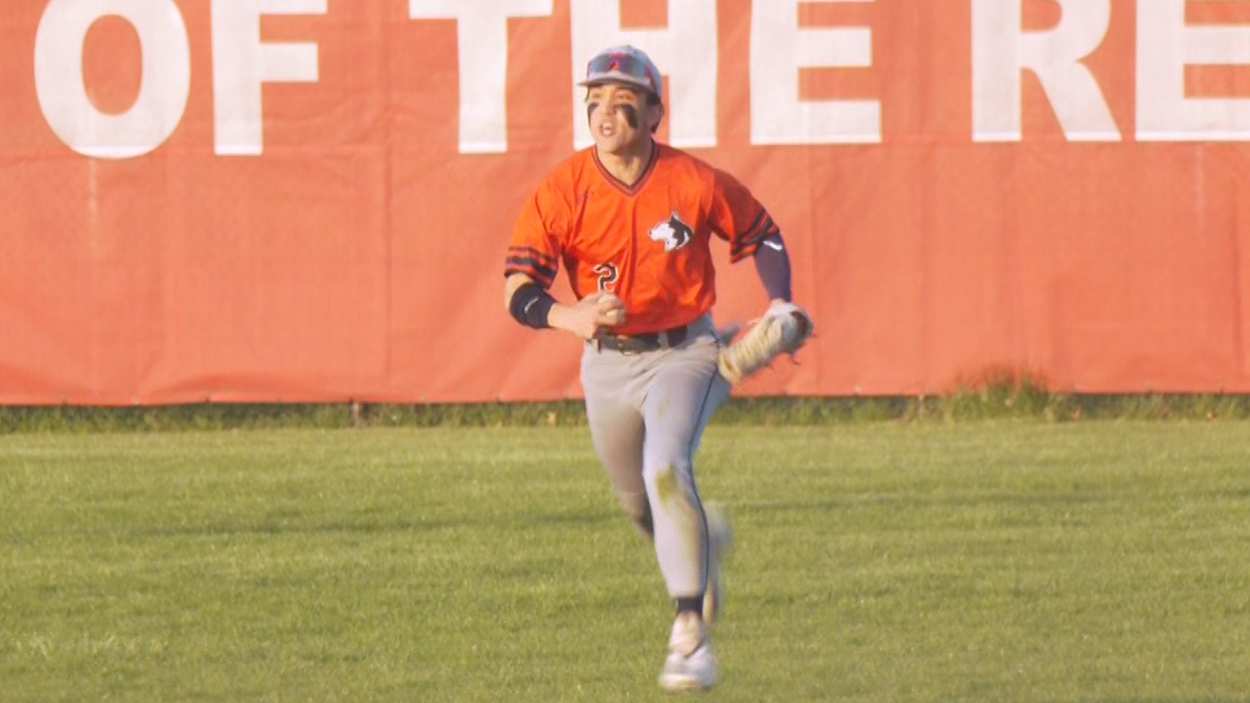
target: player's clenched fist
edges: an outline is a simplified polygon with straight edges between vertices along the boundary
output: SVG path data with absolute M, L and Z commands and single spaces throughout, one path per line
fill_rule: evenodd
M 609 292 L 604 292 L 591 297 L 597 298 L 596 306 L 598 313 L 598 321 L 600 326 L 607 327 L 613 327 L 621 325 L 626 321 L 626 311 L 623 301 L 615 295 Z
M 551 309 L 550 326 L 568 331 L 583 339 L 591 339 L 601 327 L 615 327 L 623 324 L 627 318 L 624 304 L 620 298 L 610 293 L 600 292 L 582 299 L 576 304 L 569 306 L 556 306 Z

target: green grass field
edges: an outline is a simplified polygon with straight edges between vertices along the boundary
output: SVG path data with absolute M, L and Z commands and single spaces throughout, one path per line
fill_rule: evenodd
M 582 428 L 302 430 L 151 434 L 0 436 L 0 701 L 671 701 L 655 685 L 671 615 L 653 555 L 619 513 Z M 697 462 L 702 493 L 729 506 L 738 529 L 724 621 L 715 635 L 725 677 L 708 701 L 1250 701 L 1250 422 L 1000 422 L 868 423 L 799 428 L 711 427 Z

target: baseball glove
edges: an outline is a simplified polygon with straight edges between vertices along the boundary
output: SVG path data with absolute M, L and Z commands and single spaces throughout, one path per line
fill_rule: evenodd
M 793 303 L 776 301 L 772 303 L 764 315 L 738 340 L 720 351 L 718 365 L 720 372 L 730 383 L 735 385 L 772 362 L 774 358 L 784 353 L 793 355 L 811 336 L 814 330 L 813 320 L 806 311 Z

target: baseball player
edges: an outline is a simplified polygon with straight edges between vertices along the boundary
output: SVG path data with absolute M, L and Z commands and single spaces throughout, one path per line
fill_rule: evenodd
M 585 107 L 594 144 L 556 167 L 522 208 L 507 251 L 505 301 L 513 317 L 524 326 L 564 330 L 584 341 L 581 376 L 592 441 L 621 505 L 642 533 L 653 540 L 660 570 L 677 610 L 659 683 L 668 690 L 706 689 L 718 680 L 718 668 L 708 634 L 719 604 L 719 564 L 731 536 L 727 522 L 714 511 L 706 509 L 695 482 L 692 459 L 710 417 L 729 394 L 731 384 L 785 350 L 793 353 L 811 331 L 810 318 L 790 302 L 790 264 L 779 230 L 762 205 L 735 178 L 653 138 L 664 115 L 661 74 L 643 51 L 626 45 L 603 51 L 589 62 L 585 79 Z M 734 347 L 724 348 L 709 314 L 717 296 L 710 243 L 713 234 L 727 243 L 732 262 L 752 257 L 773 305 L 764 319 Z M 577 301 L 561 304 L 548 293 L 562 261 Z

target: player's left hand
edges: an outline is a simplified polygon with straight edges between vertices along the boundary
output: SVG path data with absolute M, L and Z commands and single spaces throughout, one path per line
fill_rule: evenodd
M 810 315 L 801 307 L 785 300 L 773 300 L 765 314 L 738 340 L 720 351 L 718 365 L 721 374 L 732 384 L 736 384 L 771 363 L 773 359 L 782 354 L 795 354 L 814 333 L 814 324 Z
M 794 322 L 793 327 L 786 325 L 781 353 L 787 353 L 792 355 L 807 342 L 814 330 L 814 323 L 809 313 L 801 306 L 785 300 L 775 299 L 771 303 L 766 315 L 776 315 L 789 316 Z

